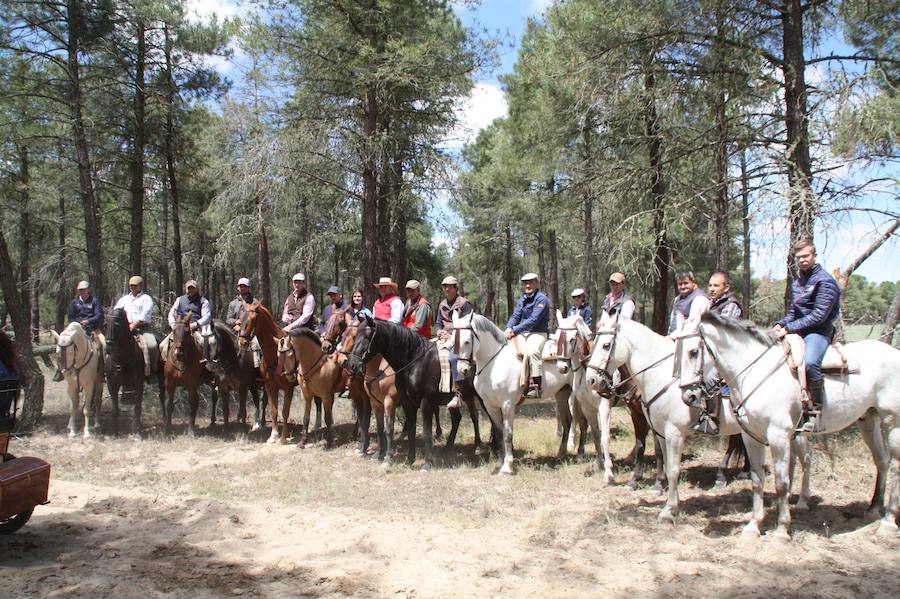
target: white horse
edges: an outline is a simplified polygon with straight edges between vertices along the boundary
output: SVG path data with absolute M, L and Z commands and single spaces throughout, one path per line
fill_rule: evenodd
M 786 364 L 786 356 L 781 344 L 750 322 L 729 320 L 708 312 L 700 321 L 699 332 L 684 339 L 680 351 L 685 397 L 695 394 L 694 372 L 703 368 L 708 353 L 727 383 L 737 392 L 731 412 L 737 414 L 751 460 L 754 498 L 752 518 L 747 528 L 758 533 L 758 526 L 764 516 L 761 462 L 765 443 L 770 446 L 774 463 L 778 511 L 778 535 L 787 535 L 789 530 L 788 489 L 790 442 L 801 413 L 799 381 Z M 877 518 L 884 512 L 879 529 L 880 534 L 896 533 L 900 490 L 900 388 L 896 382 L 900 371 L 900 350 L 879 341 L 867 340 L 845 345 L 842 351 L 850 365 L 859 364 L 859 372 L 836 377 L 826 373 L 824 409 L 820 418 L 823 434 L 836 432 L 856 423 L 873 457 L 877 471 L 874 493 L 866 515 Z M 889 504 L 884 511 L 885 487 L 889 469 L 893 472 Z M 888 423 L 889 455 L 881 428 L 882 418 Z
M 516 408 L 524 403 L 535 403 L 541 399 L 526 399 L 522 397 L 524 387 L 520 382 L 522 366 L 512 342 L 506 338 L 503 332 L 482 315 L 470 314 L 461 318 L 454 311 L 453 322 L 458 360 L 457 365 L 459 374 L 466 378 L 471 370 L 475 370 L 474 386 L 491 419 L 495 435 L 502 435 L 504 452 L 499 473 L 512 475 L 513 455 L 513 426 Z M 562 458 L 565 454 L 570 420 L 568 402 L 572 378 L 571 373 L 561 374 L 553 362 L 547 362 L 543 369 L 542 390 L 543 398 L 554 397 L 556 402 L 557 416 L 563 420 L 563 432 L 558 455 Z
M 665 439 L 665 465 L 668 484 L 667 502 L 658 516 L 658 520 L 674 523 L 679 509 L 678 485 L 680 474 L 683 444 L 693 433 L 691 428 L 696 416 L 683 401 L 675 366 L 675 342 L 671 339 L 657 334 L 638 322 L 610 317 L 604 313 L 595 333 L 595 347 L 589 362 L 588 383 L 593 387 L 611 384 L 613 373 L 623 364 L 628 366 L 633 381 L 640 391 L 643 410 L 653 431 Z M 797 505 L 798 509 L 808 509 L 807 501 L 810 495 L 808 453 L 804 445 L 797 450 L 804 464 L 803 487 Z M 722 436 L 743 432 L 730 410 L 722 410 L 719 428 Z
M 67 383 L 67 389 L 70 400 L 70 417 L 68 423 L 68 434 L 71 439 L 76 436 L 75 421 L 80 402 L 80 393 L 84 392 L 84 402 L 83 406 L 84 424 L 83 436 L 86 440 L 92 436 L 92 427 L 95 433 L 99 428 L 102 393 L 104 379 L 103 372 L 102 350 L 94 346 L 93 339 L 87 334 L 80 323 L 72 322 L 60 333 L 52 332 L 57 342 L 56 352 L 60 369 Z M 91 413 L 93 409 L 95 423 L 91 424 Z

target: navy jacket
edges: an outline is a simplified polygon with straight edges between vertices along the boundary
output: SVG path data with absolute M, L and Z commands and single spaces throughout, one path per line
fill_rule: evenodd
M 528 333 L 549 333 L 550 302 L 545 294 L 538 289 L 529 297 L 524 294 L 520 297 L 506 326 L 517 334 Z
M 88 320 L 87 332 L 101 328 L 103 323 L 103 311 L 100 300 L 91 294 L 86 300 L 82 300 L 80 296 L 76 297 L 70 304 L 68 310 L 68 318 L 70 322 L 80 322 L 83 320 Z
M 570 307 L 567 317 L 571 317 L 577 314 L 581 315 L 584 321 L 589 327 L 593 328 L 593 322 L 592 311 L 586 302 L 580 309 L 574 305 Z
M 818 333 L 830 338 L 834 332 L 834 320 L 838 317 L 840 308 L 839 302 L 840 290 L 834 278 L 817 263 L 806 275 L 802 275 L 792 282 L 791 293 L 791 304 L 785 317 L 778 322 L 791 333 L 803 335 L 810 333 Z

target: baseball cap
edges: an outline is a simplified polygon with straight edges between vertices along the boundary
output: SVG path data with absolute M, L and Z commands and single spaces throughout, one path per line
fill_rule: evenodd
M 78 290 L 82 290 L 91 288 L 90 287 L 89 282 L 85 280 L 81 280 L 78 284 L 76 288 Z
M 609 278 L 610 283 L 611 282 L 620 283 L 624 283 L 625 281 L 625 275 L 619 272 L 614 272 L 616 273 L 611 274 Z
M 238 286 L 243 285 L 249 287 L 251 286 L 251 282 L 250 282 L 249 278 L 243 277 L 239 279 L 237 284 Z

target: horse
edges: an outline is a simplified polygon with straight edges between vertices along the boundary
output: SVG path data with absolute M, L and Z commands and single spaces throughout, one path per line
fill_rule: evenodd
M 286 443 L 288 439 L 288 423 L 294 387 L 298 384 L 295 378 L 284 375 L 285 362 L 294 359 L 292 350 L 289 346 L 282 354 L 279 350 L 279 340 L 284 337 L 284 332 L 276 325 L 270 312 L 257 301 L 251 304 L 245 303 L 241 312 L 239 340 L 243 349 L 249 349 L 251 337 L 255 336 L 259 342 L 262 352 L 259 368 L 259 372 L 264 382 L 272 421 L 272 431 L 267 443 Z M 283 424 L 280 437 L 278 427 L 278 391 L 283 392 L 282 414 Z
M 243 352 L 235 332 L 223 322 L 214 320 L 208 333 L 203 333 L 203 351 L 206 369 L 215 377 L 215 386 L 213 390 L 210 414 L 210 428 L 216 425 L 216 403 L 219 390 L 224 394 L 222 407 L 225 433 L 229 430 L 229 405 L 231 392 L 237 392 L 239 399 L 239 415 L 246 423 L 246 399 L 248 390 L 252 394 L 256 412 L 256 423 L 259 424 L 261 413 L 256 383 L 256 371 L 251 350 Z
M 496 438 L 502 438 L 503 448 L 499 473 L 512 475 L 513 457 L 513 426 L 516 407 L 524 403 L 535 403 L 541 399 L 526 399 L 522 397 L 523 387 L 521 383 L 521 362 L 511 341 L 487 317 L 472 313 L 462 318 L 454 312 L 453 321 L 459 373 L 464 376 L 474 371 L 474 387 L 490 417 Z M 567 439 L 571 422 L 568 404 L 572 381 L 572 372 L 561 373 L 557 367 L 547 367 L 543 375 L 543 395 L 555 397 L 558 418 L 562 418 L 562 437 L 558 453 L 560 460 L 565 456 Z
M 790 513 L 788 502 L 788 488 L 792 457 L 790 442 L 801 413 L 801 389 L 798 379 L 787 365 L 787 353 L 773 337 L 757 328 L 752 322 L 726 319 L 716 314 L 705 313 L 700 320 L 698 331 L 680 340 L 681 384 L 686 401 L 694 399 L 702 382 L 696 373 L 705 367 L 707 351 L 734 394 L 730 413 L 742 429 L 751 461 L 753 489 L 753 512 L 745 531 L 750 535 L 757 535 L 764 516 L 763 491 L 763 445 L 769 445 L 774 463 L 778 516 L 776 536 L 789 539 Z M 826 370 L 825 385 L 825 403 L 820 420 L 822 427 L 820 434 L 836 432 L 856 423 L 873 458 L 877 471 L 874 492 L 865 516 L 877 518 L 882 515 L 878 534 L 896 534 L 900 501 L 900 391 L 895 381 L 900 368 L 900 350 L 876 340 L 865 340 L 845 345 L 841 351 L 850 366 L 858 364 L 858 373 L 849 368 L 836 375 Z M 885 507 L 885 491 L 889 469 L 892 473 L 889 504 Z M 881 425 L 882 420 L 888 424 L 887 448 Z M 796 439 L 805 439 L 807 434 L 799 434 Z
M 593 473 L 602 472 L 604 484 L 611 484 L 613 478 L 611 457 L 609 450 L 610 433 L 611 393 L 597 393 L 587 383 L 587 365 L 593 333 L 579 314 L 564 318 L 558 310 L 557 367 L 561 374 L 572 372 L 572 394 L 569 402 L 572 406 L 572 413 L 576 422 L 580 420 L 577 416 L 582 415 L 587 419 L 593 438 L 597 457 L 592 468 Z M 630 410 L 635 433 L 635 445 L 631 453 L 634 458 L 633 478 L 627 485 L 634 489 L 643 477 L 645 445 L 649 427 L 638 401 L 625 400 Z M 662 452 L 657 450 L 657 481 L 661 488 L 663 476 Z M 578 453 L 583 453 L 583 435 Z
M 118 433 L 119 393 L 121 387 L 128 387 L 134 390 L 133 433 L 137 439 L 143 436 L 141 423 L 142 413 L 143 392 L 145 381 L 145 373 L 144 354 L 135 335 L 130 329 L 126 313 L 123 308 L 116 308 L 107 316 L 105 325 L 105 357 L 104 362 L 106 383 L 113 406 L 116 430 Z M 164 418 L 166 417 L 166 407 L 163 365 L 162 360 L 157 360 L 152 369 L 151 376 L 157 379 L 161 412 Z
M 351 372 L 362 373 L 375 356 L 380 355 L 393 370 L 393 375 L 378 374 L 375 380 L 392 375 L 407 416 L 409 439 L 407 463 L 412 464 L 415 459 L 415 425 L 418 408 L 422 409 L 425 450 L 425 459 L 421 469 L 428 472 L 433 466 L 433 450 L 432 421 L 440 405 L 446 405 L 453 396 L 452 392 L 440 392 L 441 369 L 437 344 L 400 325 L 386 321 L 374 319 L 367 315 L 359 321 L 347 363 Z M 463 396 L 472 420 L 476 435 L 475 444 L 477 453 L 480 446 L 480 439 L 477 414 L 471 394 L 467 394 L 464 389 Z M 446 447 L 453 448 L 461 416 L 459 409 L 451 409 L 452 428 Z M 388 409 L 389 419 L 385 441 L 384 462 L 389 465 L 391 457 L 388 444 L 393 430 L 393 417 Z
M 171 435 L 176 387 L 183 387 L 187 390 L 190 410 L 187 431 L 187 435 L 192 438 L 195 434 L 196 417 L 199 406 L 199 386 L 205 382 L 210 382 L 210 378 L 202 362 L 203 354 L 196 342 L 190 329 L 191 314 L 185 314 L 182 318 L 176 320 L 164 365 L 164 376 L 168 399 L 165 415 L 165 434 Z
M 640 389 L 642 406 L 647 420 L 654 432 L 665 439 L 665 465 L 668 488 L 667 501 L 657 517 L 659 521 L 674 524 L 679 508 L 678 484 L 680 476 L 683 442 L 694 433 L 691 427 L 695 420 L 690 407 L 683 402 L 675 362 L 675 341 L 657 334 L 638 322 L 609 316 L 604 313 L 595 331 L 595 346 L 588 364 L 588 384 L 601 390 L 612 385 L 612 374 L 622 365 L 627 365 L 634 383 Z M 796 509 L 808 509 L 809 487 L 809 458 L 805 442 L 799 442 L 797 446 L 804 470 L 802 489 Z M 731 413 L 724 409 L 719 427 L 722 434 L 729 435 L 743 431 Z
M 93 340 L 79 322 L 72 322 L 60 333 L 52 332 L 57 342 L 56 351 L 58 355 L 60 370 L 65 377 L 70 403 L 70 415 L 67 427 L 69 439 L 76 436 L 75 421 L 80 402 L 80 392 L 84 392 L 84 402 L 83 409 L 84 423 L 83 438 L 88 439 L 92 437 L 92 427 L 95 433 L 99 431 L 103 381 L 103 361 L 102 348 L 95 347 Z M 92 411 L 94 415 L 93 428 L 90 420 Z

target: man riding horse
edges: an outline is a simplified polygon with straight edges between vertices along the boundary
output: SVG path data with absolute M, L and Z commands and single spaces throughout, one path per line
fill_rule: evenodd
M 431 305 L 421 293 L 419 280 L 409 280 L 406 285 L 407 302 L 405 306 L 403 322 L 402 323 L 405 327 L 421 335 L 427 339 L 431 339 L 431 332 L 433 317 L 433 310 Z
M 100 299 L 93 295 L 88 281 L 82 279 L 76 287 L 78 294 L 69 304 L 67 313 L 69 322 L 78 322 L 83 328 L 86 334 L 91 337 L 97 347 L 102 351 L 105 341 L 101 330 L 104 322 L 104 314 Z M 54 375 L 53 380 L 58 382 L 63 380 L 63 374 L 58 366 Z
M 708 294 L 710 302 L 708 311 L 718 314 L 726 318 L 740 319 L 743 315 L 743 309 L 734 297 L 732 293 L 727 274 L 723 271 L 715 271 L 710 278 L 708 286 Z M 719 410 L 723 400 L 731 396 L 731 390 L 723 381 L 719 381 L 718 388 L 706 396 L 706 410 L 701 409 L 696 422 L 692 427 L 693 432 L 705 434 L 718 434 Z
M 282 315 L 283 331 L 286 333 L 298 327 L 314 328 L 315 322 L 314 314 L 315 310 L 315 297 L 307 290 L 305 274 L 297 272 L 292 278 L 293 289 L 284 302 Z
M 624 274 L 620 272 L 616 272 L 611 274 L 608 280 L 610 289 L 610 293 L 606 296 L 602 305 L 602 311 L 612 316 L 618 315 L 621 318 L 632 320 L 635 310 L 635 303 L 631 296 L 626 292 L 626 279 Z
M 211 334 L 212 313 L 209 301 L 200 294 L 197 282 L 193 280 L 188 280 L 185 285 L 185 294 L 177 298 L 169 311 L 167 319 L 170 328 L 174 330 L 177 321 L 182 320 L 186 315 L 190 315 L 189 329 L 199 349 L 203 347 L 203 336 Z M 161 343 L 161 354 L 166 358 L 171 340 L 171 332 Z
M 576 315 L 580 315 L 585 323 L 593 330 L 593 313 L 586 300 L 586 293 L 584 289 L 580 288 L 577 288 L 572 291 L 571 296 L 573 299 L 574 304 L 570 308 L 567 314 L 567 317 L 571 317 Z
M 455 310 L 461 319 L 473 312 L 473 305 L 469 300 L 459 294 L 458 279 L 453 276 L 447 276 L 442 281 L 441 285 L 445 298 L 439 303 L 435 325 L 440 346 L 451 342 L 454 330 L 452 314 Z M 454 396 L 447 405 L 448 408 L 461 408 L 463 401 L 461 391 L 464 378 L 458 373 L 457 364 L 457 354 L 451 343 L 449 350 L 449 361 L 451 376 L 453 383 L 452 389 Z
M 807 402 L 803 402 L 803 414 L 797 428 L 797 432 L 816 432 L 824 400 L 824 377 L 822 373 L 821 364 L 835 331 L 834 322 L 840 311 L 840 289 L 835 280 L 822 266 L 816 263 L 816 249 L 811 240 L 805 238 L 794 245 L 793 250 L 799 276 L 791 283 L 791 304 L 786 315 L 774 325 L 773 331 L 780 340 L 790 333 L 804 337 L 806 374 L 809 395 L 813 405 L 809 407 Z
M 143 292 L 143 278 L 135 274 L 129 280 L 130 292 L 122 296 L 115 305 L 114 309 L 123 309 L 128 320 L 130 330 L 136 337 L 143 353 L 144 361 L 144 377 L 151 377 L 151 361 L 150 356 L 157 351 L 157 339 L 150 329 L 154 305 L 152 298 Z
M 374 286 L 378 289 L 379 297 L 374 304 L 372 311 L 375 319 L 385 320 L 399 324 L 401 324 L 403 319 L 404 307 L 402 300 L 396 292 L 398 285 L 391 277 L 381 277 L 378 282 Z
M 508 321 L 505 333 L 508 340 L 520 335 L 525 337 L 526 341 L 525 359 L 529 359 L 531 382 L 525 389 L 523 393 L 523 398 L 532 399 L 540 398 L 542 389 L 543 359 L 543 349 L 549 335 L 550 302 L 546 295 L 539 290 L 539 279 L 537 273 L 527 273 L 521 279 L 523 294 L 518 301 L 513 312 Z
M 686 322 L 698 322 L 703 313 L 709 309 L 709 300 L 697 284 L 693 273 L 688 270 L 677 271 L 675 278 L 678 294 L 675 298 L 670 316 L 669 336 L 673 338 L 680 334 Z

